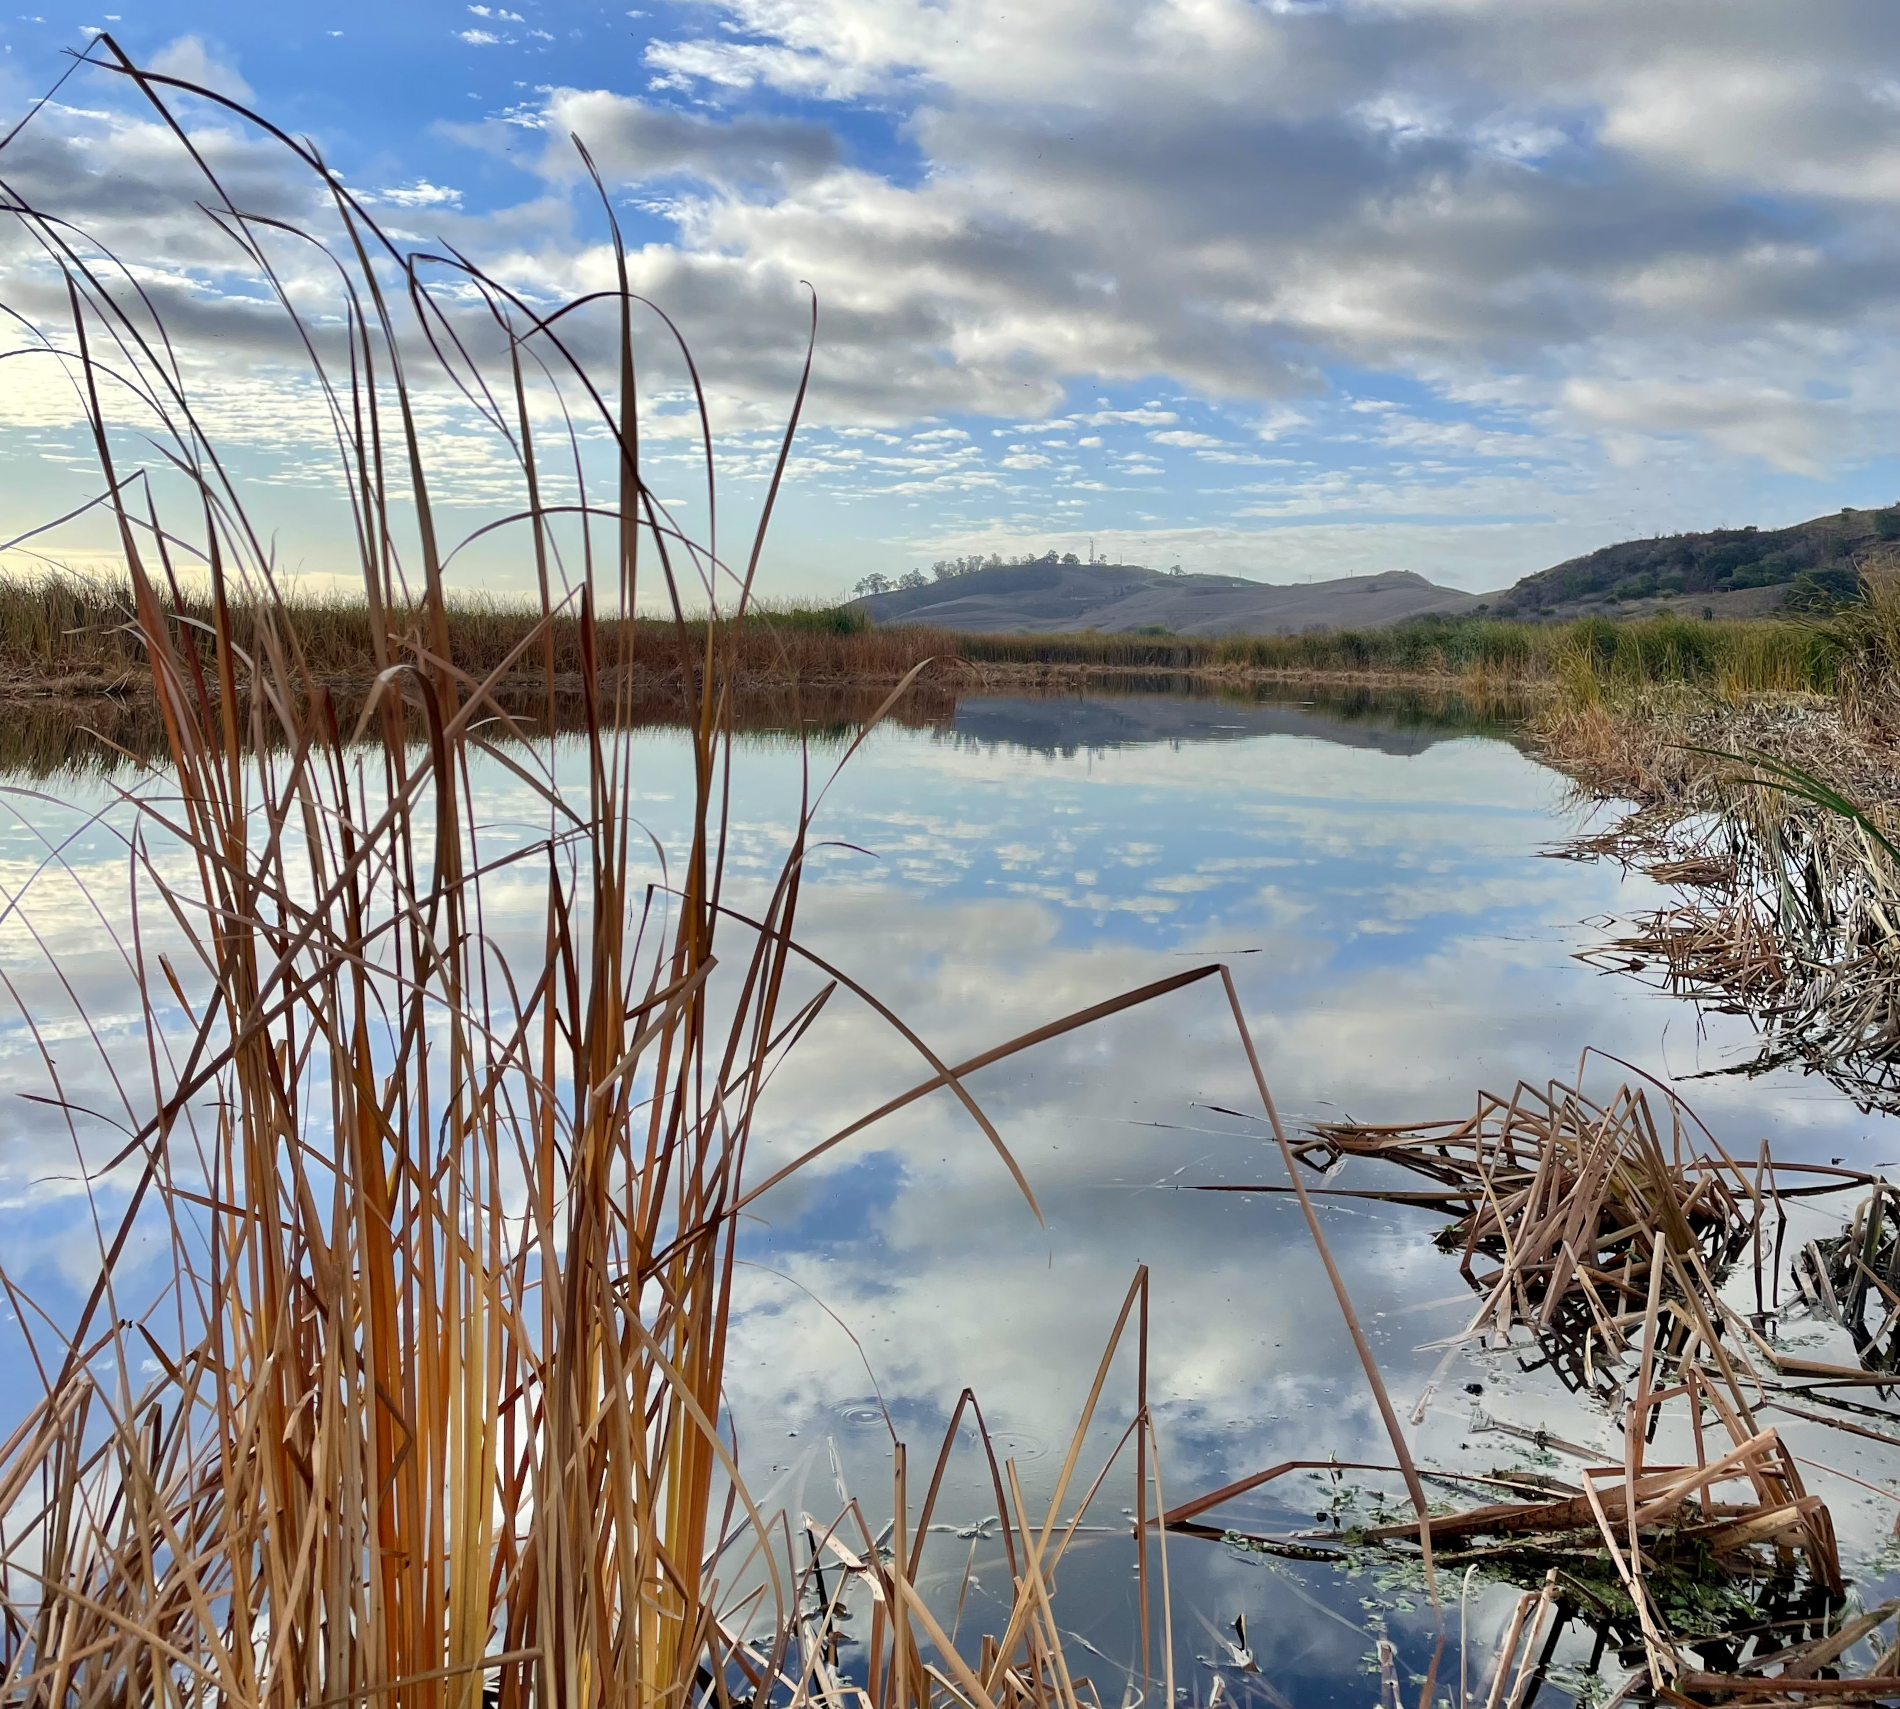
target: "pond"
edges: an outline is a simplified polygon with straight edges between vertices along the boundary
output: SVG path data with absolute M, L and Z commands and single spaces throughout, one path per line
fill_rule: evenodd
M 1755 1054 L 1746 1017 L 1710 1015 L 1578 961 L 1602 918 L 1655 905 L 1663 892 L 1610 866 L 1549 857 L 1580 820 L 1564 785 L 1493 721 L 1418 705 L 1150 696 L 975 697 L 938 724 L 874 732 L 825 795 L 802 913 L 804 943 L 873 991 L 951 1062 L 1057 1016 L 1207 960 L 1229 963 L 1283 1121 L 1414 1121 L 1468 1115 L 1479 1092 L 1578 1077 L 1605 1089 L 1641 1071 L 1675 1087 L 1733 1155 L 1883 1167 L 1900 1158 L 1900 1131 L 1792 1069 L 1748 1080 L 1716 1072 Z M 727 1383 L 743 1461 L 760 1505 L 829 1521 L 849 1491 L 876 1521 L 890 1510 L 890 1425 L 907 1444 L 918 1489 L 964 1386 L 974 1389 L 996 1449 L 1016 1460 L 1030 1507 L 1047 1496 L 1136 1266 L 1149 1268 L 1147 1369 L 1168 1503 L 1289 1459 L 1387 1462 L 1391 1450 L 1297 1203 L 1273 1192 L 1199 1191 L 1286 1182 L 1219 984 L 1209 981 L 1036 1048 L 970 1078 L 1036 1195 L 1040 1221 L 974 1123 L 940 1093 L 841 1147 L 760 1200 L 746 1232 Z M 1184 1703 L 1225 1696 L 1360 1705 L 1377 1693 L 1377 1640 L 1396 1642 L 1402 1679 L 1423 1676 L 1438 1630 L 1419 1583 L 1176 1536 L 1168 1544 L 1177 1685 Z M 0 1033 L 0 1086 L 39 1095 L 71 1052 L 67 1097 L 88 1100 L 77 999 L 113 1053 L 137 1043 L 120 950 L 127 908 L 123 848 L 87 819 L 109 786 L 96 778 L 30 785 L 0 843 L 0 880 L 16 904 L 0 927 L 0 963 L 44 1027 Z M 1333 1196 L 1320 1218 L 1400 1413 L 1407 1419 L 1474 1305 L 1430 1210 Z M 1494 1424 L 1551 1432 L 1620 1461 L 1617 1430 L 1525 1355 L 1473 1346 L 1455 1356 L 1409 1436 L 1420 1465 L 1464 1471 L 1555 1465 L 1550 1451 Z M 773 1080 L 754 1177 L 921 1077 L 914 1050 L 865 1005 L 840 999 Z M 105 1142 L 15 1100 L 0 1181 L 8 1269 L 56 1302 L 91 1277 L 92 1227 L 73 1156 Z M 1126 1452 L 1063 1573 L 1059 1613 L 1109 1703 L 1137 1655 Z M 1007 1588 L 989 1472 L 967 1433 L 940 1494 L 927 1581 L 948 1622 L 961 1599 L 968 1626 Z M 774 874 L 798 810 L 798 746 L 766 734 L 739 744 L 733 782 L 735 903 Z M 1844 1556 L 1870 1602 L 1897 1504 L 1881 1447 L 1778 1419 L 1795 1450 L 1866 1481 L 1828 1487 Z M 1219 1524 L 1282 1531 L 1405 1504 L 1396 1476 L 1296 1474 L 1222 1511 Z M 639 738 L 641 811 L 660 846 L 677 845 L 691 793 L 685 742 L 660 728 Z M 1089 1476 L 1129 1421 L 1135 1379 L 1132 1343 L 1116 1361 L 1082 1464 Z M 1471 1668 L 1492 1654 L 1514 1593 L 1478 1584 L 1469 1604 Z M 477 805 L 494 827 L 535 818 L 524 791 L 498 766 Z M 538 892 L 522 879 L 523 930 L 539 933 Z M 842 754 L 834 741 L 811 747 L 814 778 Z M 1237 1617 L 1259 1673 L 1234 1665 Z M 1349 1163 L 1332 1187 L 1384 1180 Z

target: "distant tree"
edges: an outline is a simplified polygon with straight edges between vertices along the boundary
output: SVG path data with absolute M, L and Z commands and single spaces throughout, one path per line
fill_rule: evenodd
M 1080 561 L 1077 555 L 1073 551 L 1063 555 L 1061 563 L 1066 566 L 1070 566 L 1079 565 Z
M 860 597 L 880 595 L 893 590 L 893 584 L 890 579 L 879 573 L 872 573 L 859 580 L 854 587 L 854 594 Z
M 1178 562 L 1170 567 L 1167 573 L 1172 576 L 1180 576 L 1184 573 L 1181 565 Z
M 1004 567 L 1004 561 L 999 554 L 992 552 L 985 563 L 984 567 L 992 569 Z
M 914 569 L 900 577 L 896 585 L 899 589 L 906 590 L 925 587 L 929 579 L 921 569 Z

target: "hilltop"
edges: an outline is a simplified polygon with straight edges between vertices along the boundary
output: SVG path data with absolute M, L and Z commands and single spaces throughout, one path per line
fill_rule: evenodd
M 917 624 L 971 633 L 1098 631 L 1113 633 L 1165 632 L 1178 635 L 1293 634 L 1315 629 L 1377 627 L 1428 614 L 1453 614 L 1474 609 L 1481 596 L 1435 585 L 1409 570 L 1305 584 L 1275 585 L 1236 576 L 1166 573 L 1136 565 L 1063 563 L 1050 558 L 1027 563 L 981 567 L 854 600 L 851 604 L 878 625 Z
M 1667 609 L 1724 616 L 1755 616 L 1786 607 L 1807 610 L 1854 595 L 1862 568 L 1892 558 L 1900 561 L 1900 506 L 1881 510 L 1845 510 L 1773 531 L 1749 527 L 1672 535 L 1616 543 L 1526 577 L 1488 603 L 1499 616 L 1572 617 L 1591 612 L 1633 616 Z
M 1593 614 L 1632 617 L 1667 612 L 1716 617 L 1757 617 L 1777 611 L 1824 609 L 1856 595 L 1862 569 L 1879 564 L 1900 569 L 1900 505 L 1878 510 L 1847 509 L 1780 529 L 1742 527 L 1618 542 L 1527 576 L 1503 592 L 1473 595 L 1401 570 L 1301 584 L 1272 584 L 1238 576 L 1165 572 L 1129 563 L 1082 563 L 1053 555 L 1010 564 L 969 559 L 939 565 L 934 580 L 918 572 L 850 602 L 876 626 L 921 625 L 968 633 L 1164 633 L 1188 637 L 1297 634 L 1320 630 L 1377 628 L 1421 617 L 1476 613 L 1508 618 L 1567 619 Z

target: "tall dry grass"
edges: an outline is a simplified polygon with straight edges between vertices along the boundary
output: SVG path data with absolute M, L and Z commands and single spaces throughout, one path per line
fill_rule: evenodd
M 246 215 L 207 166 L 205 204 L 302 340 L 330 412 L 361 577 L 360 604 L 287 598 L 241 490 L 194 410 L 191 378 L 133 278 L 48 209 L 14 212 L 65 289 L 71 317 L 44 345 L 78 382 L 129 579 L 122 608 L 87 605 L 59 583 L 15 593 L 5 645 L 31 657 L 97 646 L 148 691 L 164 730 L 165 764 L 118 796 L 138 913 L 125 955 L 144 1063 L 136 1072 L 93 1035 L 117 1108 L 81 1109 L 49 1049 L 55 1119 L 118 1129 L 112 1155 L 84 1157 L 100 1239 L 96 1278 L 68 1310 L 0 1270 L 37 1385 L 0 1452 L 0 1699 L 16 1704 L 728 1709 L 735 1700 L 885 1709 L 1082 1709 L 1099 1695 L 1068 1668 L 1052 1604 L 1055 1570 L 1109 1468 L 1085 1481 L 1080 1457 L 1121 1337 L 1136 1338 L 1137 1392 L 1120 1448 L 1134 1463 L 1144 1653 L 1159 1475 L 1145 1389 L 1146 1276 L 1130 1290 L 1046 1508 L 1032 1514 L 1011 1466 L 992 1464 L 1011 1575 L 1000 1626 L 951 1641 L 916 1582 L 942 1461 L 919 1510 L 896 1438 L 888 1530 L 852 1506 L 802 1560 L 786 1519 L 753 1505 L 722 1403 L 739 1217 L 763 1192 L 889 1114 L 936 1092 L 955 1098 L 1036 1208 L 1026 1180 L 964 1083 L 975 1070 L 1084 1024 L 1219 976 L 1268 1115 L 1272 1105 L 1225 968 L 1191 967 L 952 1065 L 796 937 L 807 838 L 824 789 L 809 782 L 782 866 L 740 903 L 727 877 L 730 743 L 743 679 L 798 626 L 751 624 L 752 591 L 777 478 L 744 558 L 730 566 L 676 527 L 642 475 L 635 396 L 635 298 L 615 228 L 618 285 L 585 304 L 607 327 L 605 378 L 580 358 L 569 318 L 540 311 L 466 263 L 413 254 L 391 239 L 308 148 L 205 89 L 140 71 L 104 36 L 92 50 L 190 144 L 166 103 L 181 88 L 271 133 L 331 198 L 341 295 L 338 330 L 306 323 L 272 261 L 279 228 Z M 452 601 L 417 388 L 449 384 L 483 408 L 523 480 L 513 527 L 543 591 L 530 615 Z M 752 1168 L 774 1072 L 847 985 L 916 1049 L 919 1081 L 760 1180 Z M 637 804 L 637 665 L 650 646 L 682 692 L 694 777 L 689 839 L 653 878 Z M 533 426 L 550 390 L 609 438 L 613 497 L 568 506 Z M 580 676 L 578 774 L 562 771 L 521 703 L 539 694 L 548 731 L 567 671 Z M 478 767 L 502 767 L 537 805 L 529 834 L 481 818 Z M 860 1670 L 839 1667 L 837 1605 L 848 1582 L 876 1605 Z M 1327 1258 L 1371 1385 L 1410 1469 L 1375 1363 Z M 128 422 L 105 401 L 128 376 L 143 408 Z M 346 702 L 330 677 L 369 661 L 368 685 Z M 814 1617 L 820 1552 L 845 1571 Z M 169 485 L 125 461 L 149 437 Z M 1162 1688 L 1174 1699 L 1161 1556 Z M 675 614 L 656 626 L 633 616 L 649 589 Z M 525 946 L 514 940 L 525 885 L 539 898 Z
M 740 678 L 822 684 L 896 680 L 924 660 L 955 654 L 955 637 L 922 629 L 874 629 L 847 610 L 748 600 L 744 619 L 639 615 L 621 623 L 612 671 L 676 682 L 689 660 L 695 676 L 709 639 Z M 0 579 L 0 686 L 95 688 L 143 682 L 146 656 L 132 583 L 50 570 Z M 317 591 L 279 582 L 264 590 L 228 586 L 226 596 L 238 623 L 249 623 L 249 606 L 261 597 L 309 676 L 339 690 L 372 678 L 390 636 L 427 636 L 435 620 L 424 601 L 399 598 L 371 603 L 359 592 Z M 578 608 L 443 589 L 441 604 L 450 664 L 475 677 L 512 667 L 531 643 L 535 660 L 571 690 L 587 675 L 586 633 Z M 173 582 L 161 579 L 153 594 L 167 619 L 185 626 L 178 645 L 205 652 L 217 617 L 213 591 L 191 566 Z M 675 697 L 682 710 L 694 691 L 688 679 Z
M 0 1456 L 6 1701 L 273 1704 L 686 1704 L 783 1669 L 798 1597 L 723 1434 L 721 1383 L 745 1165 L 770 1073 L 837 986 L 794 977 L 806 815 L 756 917 L 735 919 L 725 893 L 726 771 L 735 681 L 749 665 L 746 611 L 759 549 L 734 573 L 672 527 L 641 476 L 633 400 L 633 298 L 623 277 L 606 305 L 618 328 L 618 385 L 598 390 L 548 321 L 469 268 L 453 279 L 483 303 L 509 399 L 544 603 L 525 615 L 449 599 L 414 411 L 415 339 L 400 317 L 455 328 L 406 255 L 326 173 L 346 259 L 355 252 L 341 378 L 309 342 L 338 426 L 364 586 L 359 602 L 287 600 L 237 491 L 193 413 L 188 380 L 137 295 L 50 213 L 21 216 L 71 291 L 64 357 L 80 380 L 130 579 L 121 607 L 46 581 L 8 601 L 7 646 L 39 657 L 105 659 L 148 684 L 164 724 L 169 766 L 162 786 L 129 796 L 136 881 L 173 931 L 167 949 L 145 924 L 130 947 L 150 1050 L 149 1085 L 123 1088 L 124 1147 L 94 1164 L 109 1225 L 96 1284 L 73 1316 L 24 1326 L 45 1385 Z M 593 398 L 618 450 L 618 501 L 580 578 L 560 588 L 531 429 L 530 357 Z M 628 667 L 647 645 L 674 666 L 693 714 L 694 832 L 659 886 L 642 877 Z M 136 373 L 198 512 L 196 527 L 132 507 L 102 389 L 101 345 Z M 499 751 L 489 737 L 515 723 L 503 691 L 570 671 L 583 680 L 583 781 L 564 786 L 545 746 Z M 477 817 L 474 766 L 502 762 L 544 808 L 539 837 L 510 847 Z M 487 896 L 516 866 L 546 875 L 532 953 L 506 954 Z M 749 1531 L 735 1570 L 766 1597 L 760 1648 L 707 1568 Z M 645 627 L 630 616 L 649 580 L 678 612 L 694 576 L 723 619 Z M 170 1246 L 171 1276 L 152 1302 L 127 1295 L 125 1250 L 155 1234 Z M 209 204 L 266 282 L 278 283 L 261 231 L 207 174 Z M 893 1625 L 890 1706 L 915 1700 L 906 1615 Z M 374 685 L 345 719 L 328 677 L 368 665 Z M 1001 1146 L 957 1079 L 917 1040 L 929 1087 L 948 1084 Z M 165 113 L 166 80 L 138 74 L 107 40 L 102 50 Z M 187 595 L 173 561 L 188 544 L 204 567 L 204 592 Z

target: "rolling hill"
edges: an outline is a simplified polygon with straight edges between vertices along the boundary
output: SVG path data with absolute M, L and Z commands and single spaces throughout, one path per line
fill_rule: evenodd
M 1780 529 L 1738 528 L 1618 542 L 1532 574 L 1500 593 L 1474 594 L 1438 585 L 1405 570 L 1312 583 L 1274 584 L 1237 576 L 1165 574 L 1139 565 L 1038 561 L 981 568 L 851 601 L 877 625 L 918 624 L 971 633 L 1098 631 L 1213 636 L 1379 627 L 1423 616 L 1474 613 L 1533 619 L 1566 619 L 1590 613 L 1630 617 L 1663 611 L 1738 617 L 1825 607 L 1855 594 L 1862 569 L 1876 565 L 1900 569 L 1900 505 L 1880 510 L 1847 509 Z
M 1454 614 L 1475 608 L 1482 596 L 1434 585 L 1409 570 L 1314 583 L 1278 585 L 1232 576 L 1168 574 L 1127 564 L 1065 564 L 1041 561 L 979 569 L 920 586 L 867 596 L 850 603 L 878 625 L 919 624 L 971 633 L 1098 631 L 1124 633 L 1151 630 L 1193 636 L 1296 633 L 1311 629 L 1374 627 L 1432 613 Z
M 1571 617 L 1594 611 L 1618 615 L 1672 609 L 1728 615 L 1757 615 L 1789 605 L 1798 607 L 1853 595 L 1863 566 L 1900 556 L 1900 507 L 1878 510 L 1845 510 L 1777 530 L 1746 528 L 1673 535 L 1616 543 L 1526 577 L 1489 603 L 1496 615 Z

